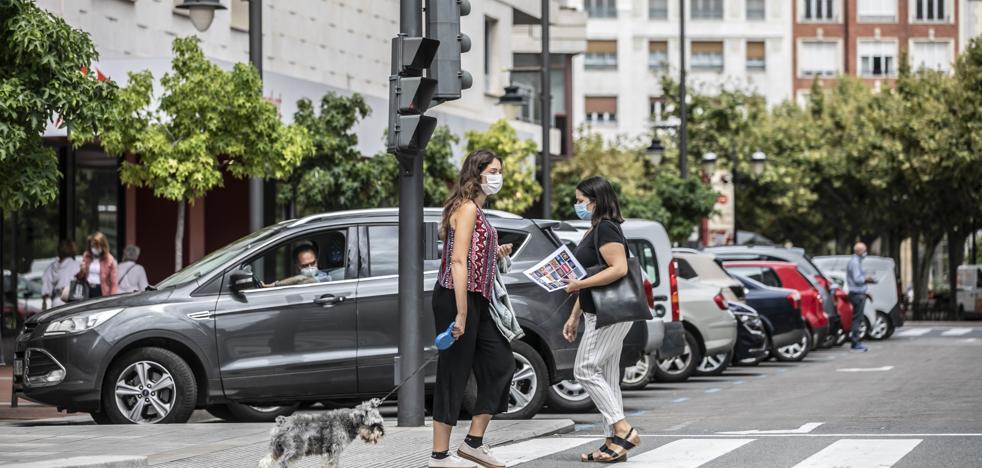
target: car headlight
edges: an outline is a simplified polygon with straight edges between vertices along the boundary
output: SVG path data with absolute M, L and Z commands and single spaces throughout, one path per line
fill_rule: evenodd
M 44 336 L 49 336 L 78 333 L 91 329 L 105 322 L 113 317 L 124 309 L 120 308 L 91 313 L 86 313 L 50 322 L 45 329 Z

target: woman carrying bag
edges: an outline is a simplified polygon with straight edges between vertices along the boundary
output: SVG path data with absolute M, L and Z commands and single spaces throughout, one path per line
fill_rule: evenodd
M 86 283 L 89 287 L 89 298 L 118 294 L 117 262 L 109 250 L 109 242 L 103 233 L 96 231 L 87 238 L 88 247 L 83 256 L 77 279 Z
M 609 463 L 626 461 L 628 451 L 640 444 L 640 435 L 625 418 L 620 388 L 620 357 L 624 340 L 635 321 L 651 317 L 645 302 L 643 311 L 639 309 L 636 282 L 640 272 L 635 259 L 629 259 L 627 243 L 619 225 L 623 222 L 616 194 L 608 181 L 597 175 L 581 181 L 575 191 L 577 203 L 574 208 L 579 218 L 591 221 L 592 225 L 574 251 L 577 260 L 590 274 L 581 280 L 567 279 L 567 293 L 579 292 L 579 296 L 563 329 L 563 335 L 570 342 L 575 341 L 580 318 L 584 319 L 584 333 L 577 350 L 574 367 L 574 376 L 590 396 L 604 419 L 605 444 L 595 451 L 581 456 L 583 462 L 595 461 Z

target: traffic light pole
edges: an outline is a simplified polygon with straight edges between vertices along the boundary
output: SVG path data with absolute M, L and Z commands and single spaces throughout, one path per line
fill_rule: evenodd
M 543 218 L 551 219 L 551 201 L 552 197 L 550 135 L 551 119 L 551 88 L 550 37 L 549 0 L 542 0 L 541 5 L 542 10 L 541 14 L 542 32 L 541 56 L 542 66 L 541 81 L 541 120 L 540 124 L 542 128 L 542 208 Z
M 679 25 L 680 31 L 679 35 L 680 49 L 680 71 L 679 94 L 679 114 L 680 118 L 679 139 L 679 167 L 681 179 L 688 178 L 687 136 L 687 115 L 686 92 L 686 73 L 685 56 L 686 52 L 685 25 L 685 4 L 686 0 L 679 0 Z
M 409 376 L 422 364 L 422 349 L 420 316 L 423 306 L 423 285 L 422 262 L 423 240 L 423 187 L 421 150 L 401 150 L 397 151 L 396 156 L 400 164 L 399 191 L 400 195 L 399 210 L 399 254 L 398 273 L 400 330 L 399 349 L 399 376 Z M 424 386 L 423 373 L 417 373 L 398 389 L 398 427 L 418 427 L 424 425 Z M 422 37 L 422 0 L 400 0 L 400 34 L 410 37 Z

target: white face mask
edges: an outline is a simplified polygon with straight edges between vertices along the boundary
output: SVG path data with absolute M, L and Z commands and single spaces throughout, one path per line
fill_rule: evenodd
M 301 269 L 301 274 L 309 277 L 313 277 L 317 274 L 318 270 L 316 266 L 309 266 L 311 267 L 306 267 Z
M 96 247 L 94 247 L 90 249 L 92 255 L 97 257 L 100 256 L 101 256 L 102 250 L 103 249 Z
M 481 184 L 482 189 L 486 195 L 493 195 L 499 192 L 503 185 L 503 176 L 500 174 L 487 174 L 483 176 L 485 181 L 485 182 Z

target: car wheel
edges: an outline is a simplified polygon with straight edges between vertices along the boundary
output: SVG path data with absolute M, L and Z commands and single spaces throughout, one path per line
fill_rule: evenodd
M 888 337 L 890 326 L 890 320 L 885 314 L 878 312 L 875 315 L 875 322 L 869 328 L 869 337 L 874 340 L 882 340 Z
M 849 337 L 849 333 L 844 330 L 840 329 L 837 333 L 834 345 L 836 347 L 840 347 L 845 344 Z
M 649 355 L 645 354 L 632 366 L 626 367 L 623 371 L 620 386 L 621 390 L 640 390 L 646 388 L 653 375 L 653 360 Z
M 273 422 L 279 416 L 288 416 L 296 411 L 300 405 L 299 403 L 282 406 L 263 406 L 249 405 L 233 402 L 229 402 L 225 404 L 209 406 L 206 410 L 214 416 L 228 421 L 243 422 Z
M 103 410 L 111 423 L 118 424 L 136 424 L 185 423 L 194 411 L 197 399 L 197 389 L 194 375 L 187 363 L 175 353 L 165 349 L 153 347 L 133 349 L 113 362 L 107 373 L 103 386 L 102 399 Z
M 714 355 L 705 356 L 694 371 L 694 375 L 699 376 L 717 376 L 723 373 L 729 366 L 732 356 L 732 352 L 728 352 L 722 353 L 718 353 Z
M 594 408 L 594 403 L 580 383 L 575 380 L 571 379 L 561 381 L 554 385 L 550 386 L 547 395 L 547 401 L 551 409 L 561 412 L 576 413 L 588 411 Z
M 688 379 L 692 374 L 697 366 L 702 360 L 701 354 L 697 340 L 689 330 L 684 330 L 685 344 L 683 352 L 678 356 L 657 361 L 657 365 L 654 369 L 655 380 L 662 382 L 682 382 Z
M 544 361 L 536 350 L 530 345 L 521 341 L 516 341 L 511 343 L 513 355 L 515 362 L 515 369 L 509 389 L 508 411 L 495 417 L 499 419 L 528 419 L 537 414 L 544 404 L 549 379 L 547 369 Z
M 810 351 L 812 343 L 812 335 L 811 331 L 806 329 L 801 338 L 797 343 L 774 349 L 772 353 L 778 361 L 789 362 L 798 362 L 804 359 Z

